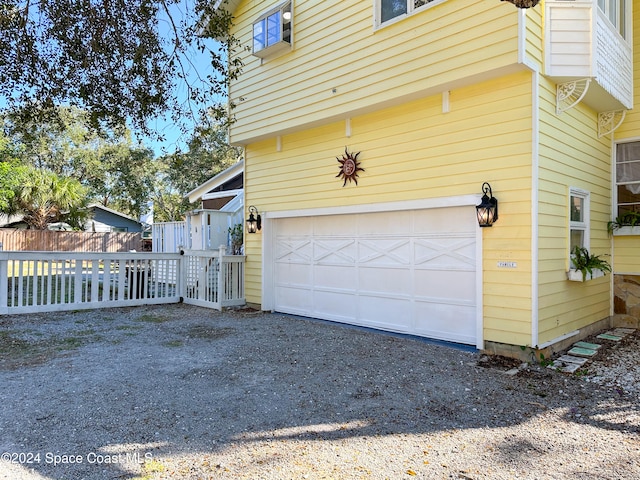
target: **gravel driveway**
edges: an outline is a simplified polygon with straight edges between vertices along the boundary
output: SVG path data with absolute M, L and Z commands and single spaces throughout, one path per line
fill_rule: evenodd
M 238 310 L 223 313 L 184 305 L 174 305 L 66 313 L 0 317 L 0 478 L 5 479 L 302 479 L 415 478 L 494 479 L 639 479 L 640 469 L 639 353 L 640 337 L 636 332 L 619 344 L 605 346 L 592 363 L 572 376 L 532 365 L 510 376 L 511 362 L 485 359 L 478 354 L 407 338 L 282 315 Z

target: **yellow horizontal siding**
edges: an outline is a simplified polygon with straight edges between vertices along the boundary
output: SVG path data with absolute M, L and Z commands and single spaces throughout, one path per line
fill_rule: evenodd
M 599 139 L 597 135 L 596 112 L 580 104 L 560 115 L 555 114 L 555 85 L 543 79 L 541 85 L 540 113 L 539 180 L 539 214 L 538 311 L 539 343 L 542 344 L 608 316 L 610 303 L 609 279 L 605 278 L 583 283 L 567 281 L 566 274 L 569 264 L 569 187 L 575 187 L 590 191 L 591 252 L 597 254 L 611 254 L 606 228 L 610 213 L 611 179 L 610 141 L 606 138 Z
M 273 138 L 246 146 L 245 190 L 246 202 L 264 212 L 357 205 L 478 194 L 483 181 L 489 181 L 500 204 L 500 218 L 496 228 L 484 229 L 485 339 L 496 341 L 515 335 L 530 342 L 531 302 L 531 122 L 528 117 L 531 111 L 531 75 L 525 72 L 452 91 L 449 113 L 443 113 L 441 96 L 437 95 L 353 118 L 351 138 L 345 137 L 345 122 L 338 122 L 282 137 L 280 153 Z M 249 302 L 261 303 L 261 235 L 247 235 L 247 298 Z M 336 177 L 339 165 L 336 158 L 342 155 L 346 145 L 350 152 L 361 152 L 359 158 L 365 171 L 360 173 L 358 186 L 352 184 L 342 187 L 342 181 Z M 496 266 L 507 255 L 519 265 L 515 270 L 500 269 Z
M 539 8 L 533 8 L 525 10 L 526 15 L 525 32 L 526 43 L 525 46 L 525 52 L 527 60 L 536 66 L 542 72 L 544 61 L 544 53 L 543 49 L 544 41 L 543 18 L 543 10 L 542 6 Z
M 313 126 L 347 114 L 374 110 L 373 105 L 382 105 L 433 94 L 460 80 L 514 66 L 517 62 L 517 11 L 499 3 L 450 0 L 433 6 L 377 31 L 373 27 L 373 1 L 324 0 L 323 2 L 307 1 L 294 1 L 294 50 L 279 57 L 259 60 L 246 51 L 238 52 L 245 64 L 242 75 L 230 87 L 230 97 L 237 105 L 234 114 L 236 121 L 231 130 L 232 141 L 240 143 L 265 135 L 298 130 L 304 125 Z M 237 10 L 235 32 L 245 46 L 251 46 L 251 26 L 260 13 L 279 2 L 260 2 L 261 8 L 254 7 L 257 2 L 243 1 Z
M 640 274 L 640 236 L 616 236 L 614 239 L 614 256 L 613 269 L 615 273 Z

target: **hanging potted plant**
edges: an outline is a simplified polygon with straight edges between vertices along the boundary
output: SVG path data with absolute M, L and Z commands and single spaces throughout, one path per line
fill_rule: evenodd
M 611 267 L 609 263 L 597 255 L 590 255 L 586 248 L 575 246 L 571 253 L 571 267 L 568 273 L 568 279 L 572 281 L 580 281 L 582 282 L 604 276 L 607 272 L 611 272 Z

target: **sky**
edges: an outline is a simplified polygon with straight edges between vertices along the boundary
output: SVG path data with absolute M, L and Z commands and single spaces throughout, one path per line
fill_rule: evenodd
M 166 138 L 162 141 L 158 141 L 155 137 L 143 137 L 143 141 L 146 146 L 154 150 L 157 157 L 166 153 L 172 153 L 178 149 L 184 150 L 187 148 L 186 143 L 190 137 L 189 132 L 183 133 L 179 126 L 175 125 L 169 114 L 164 118 L 157 118 L 149 122 L 149 126 L 152 130 L 158 132 Z M 212 72 L 209 54 L 201 52 L 194 48 L 189 53 L 189 59 L 190 63 L 188 73 L 190 80 L 195 82 L 198 76 L 205 77 Z M 175 22 L 182 18 L 194 8 L 194 0 L 182 0 L 181 3 L 169 6 Z M 186 84 L 179 86 L 177 92 L 179 101 L 186 101 L 187 97 L 187 93 Z M 168 29 L 169 25 L 166 18 L 161 17 L 160 22 L 160 32 L 168 35 Z M 211 40 L 209 46 L 211 48 L 215 48 L 215 42 Z M 192 122 L 186 121 L 187 125 L 194 126 Z M 215 100 L 216 99 L 212 99 L 212 104 Z

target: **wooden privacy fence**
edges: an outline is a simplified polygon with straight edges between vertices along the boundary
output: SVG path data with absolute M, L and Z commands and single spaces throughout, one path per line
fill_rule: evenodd
M 112 253 L 46 252 L 0 252 L 0 291 L 7 295 L 0 295 L 0 314 L 11 314 L 43 312 L 183 302 L 220 310 L 224 307 L 244 304 L 244 256 L 225 255 L 222 250 L 209 252 L 157 253 L 142 252 Z
M 73 252 L 127 252 L 133 250 L 142 251 L 142 242 L 141 233 L 115 232 L 76 232 L 41 230 L 0 229 L 0 243 L 3 251 L 50 251 Z

